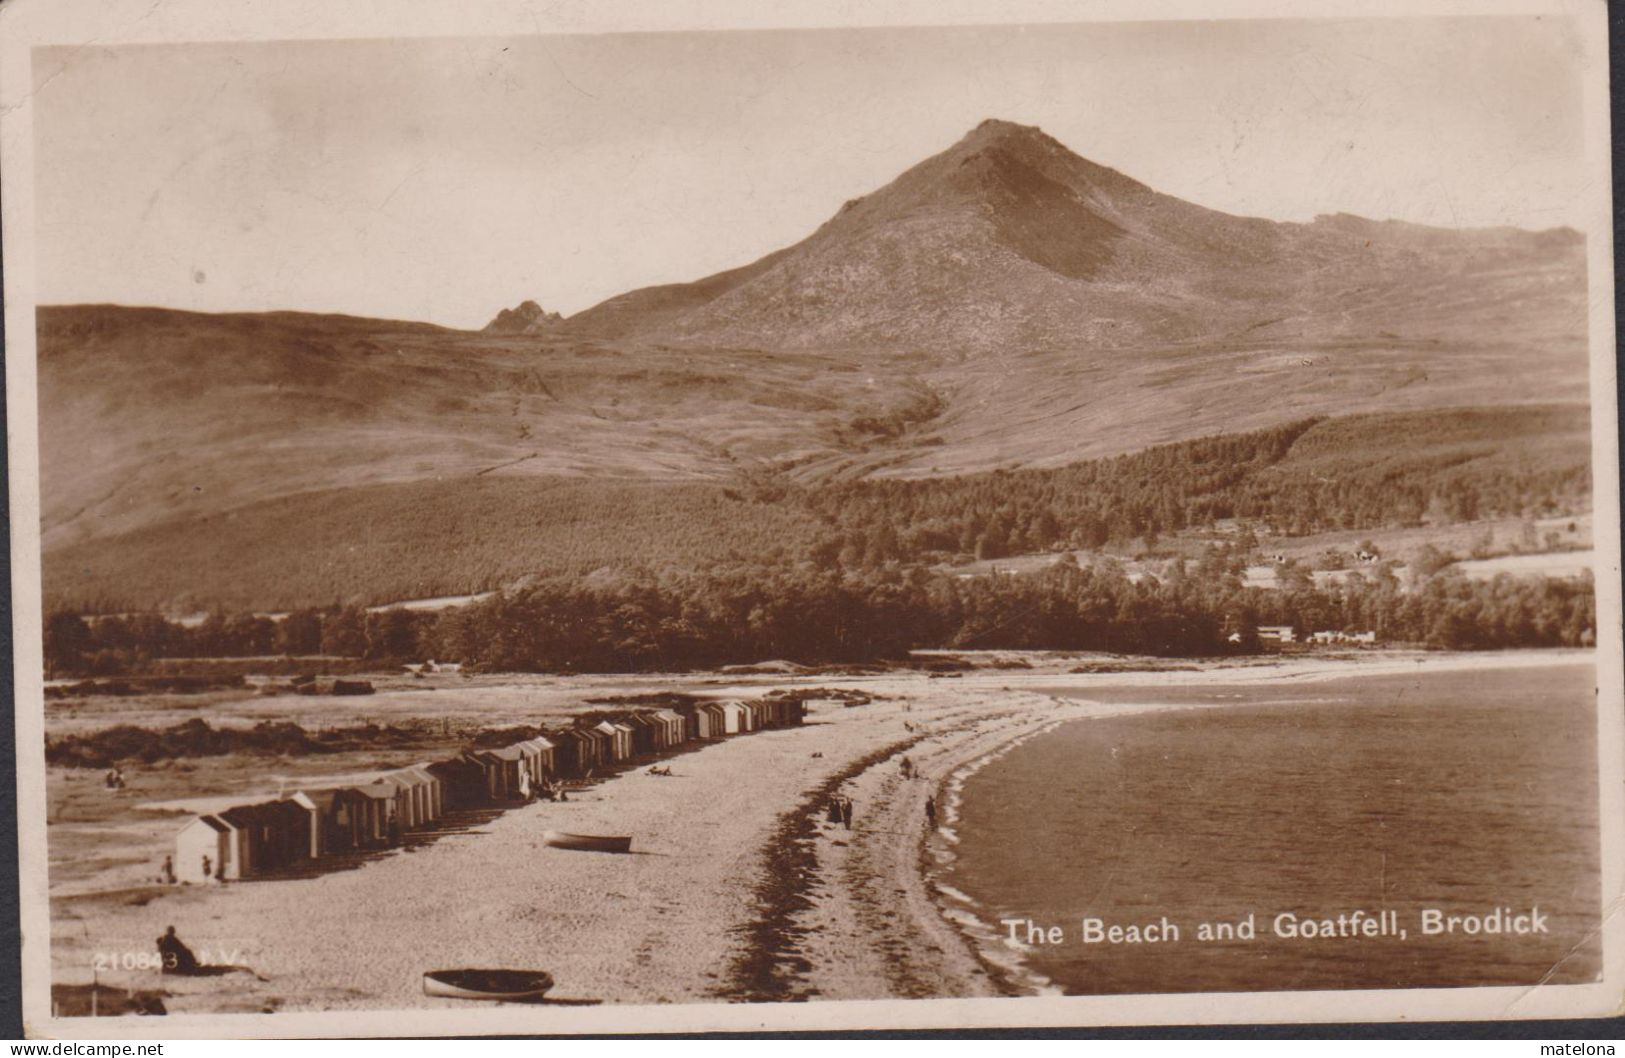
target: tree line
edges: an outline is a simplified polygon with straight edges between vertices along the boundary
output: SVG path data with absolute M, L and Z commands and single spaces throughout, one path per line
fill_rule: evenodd
M 435 612 L 341 608 L 296 611 L 280 618 L 219 614 L 190 629 L 154 616 L 94 619 L 58 612 L 45 622 L 47 671 L 56 676 L 129 672 L 153 658 L 318 654 L 392 662 L 435 658 L 486 671 L 587 672 L 678 671 L 773 659 L 819 664 L 896 660 L 924 648 L 1080 650 L 1170 656 L 1206 656 L 1257 650 L 1256 625 L 1292 624 L 1302 631 L 1374 631 L 1382 641 L 1449 649 L 1578 646 L 1595 642 L 1595 601 L 1591 578 L 1472 580 L 1448 569 L 1407 588 L 1386 565 L 1319 588 L 1307 576 L 1289 578 L 1281 591 L 1243 587 L 1234 555 L 1215 546 L 1197 562 L 1169 561 L 1160 575 L 1131 578 L 1113 563 L 1081 564 L 1067 556 L 1039 573 L 1023 576 L 953 577 L 919 565 L 830 570 L 743 566 L 704 572 L 638 569 L 587 578 L 555 577 L 463 607 Z
M 1589 430 L 1583 408 L 1532 406 L 1310 418 L 1257 431 L 1158 446 L 1138 453 L 1055 468 L 920 479 L 871 479 L 823 485 L 796 493 L 797 500 L 827 528 L 810 552 L 819 564 L 864 565 L 973 556 L 980 560 L 1064 548 L 1092 549 L 1129 544 L 1154 553 L 1162 537 L 1232 519 L 1255 523 L 1282 537 L 1323 532 L 1459 523 L 1497 517 L 1537 517 L 1587 509 L 1590 483 Z

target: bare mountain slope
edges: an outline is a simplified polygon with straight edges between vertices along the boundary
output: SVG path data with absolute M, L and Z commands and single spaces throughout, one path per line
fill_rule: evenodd
M 1586 399 L 1584 244 L 1574 231 L 1450 231 L 1336 215 L 1301 225 L 1234 217 L 1175 199 L 1073 153 L 1035 129 L 991 121 L 876 192 L 847 204 L 807 239 L 745 266 L 691 283 L 632 291 L 561 322 L 532 304 L 507 311 L 483 334 L 398 322 L 288 313 L 212 315 L 110 306 L 50 306 L 39 311 L 43 525 L 47 557 L 152 527 L 268 509 L 287 497 L 330 506 L 349 488 L 390 486 L 392 509 L 437 508 L 451 483 L 522 478 L 726 479 L 749 467 L 775 463 L 801 479 L 936 475 L 1014 466 L 1045 466 L 1321 414 Z
M 614 298 L 566 321 L 573 333 L 694 345 L 786 349 L 926 350 L 942 355 L 1185 342 L 1259 328 L 1274 336 L 1314 340 L 1355 337 L 1438 323 L 1440 283 L 1471 288 L 1490 305 L 1500 296 L 1527 297 L 1552 284 L 1572 299 L 1583 260 L 1582 239 L 1569 229 L 1535 233 L 1507 230 L 1460 232 L 1340 216 L 1297 225 L 1231 216 L 1173 198 L 1071 152 L 1037 129 L 988 120 L 950 149 L 908 170 L 885 188 L 848 203 L 808 239 L 744 267 L 685 285 L 650 288 Z M 1469 330 L 1483 321 L 1450 321 Z

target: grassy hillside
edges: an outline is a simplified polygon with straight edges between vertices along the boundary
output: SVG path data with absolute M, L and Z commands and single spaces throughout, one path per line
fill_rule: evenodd
M 870 566 L 1131 542 L 1239 516 L 1287 535 L 1587 510 L 1590 484 L 1589 427 L 1585 406 L 1558 405 L 1307 419 L 1259 431 L 1195 440 L 1060 468 L 933 478 L 799 484 L 791 473 L 735 473 L 724 483 L 483 476 L 307 492 L 47 550 L 44 579 L 48 606 L 85 611 L 232 609 L 272 610 L 355 602 L 367 604 L 488 590 L 556 574 L 583 576 L 609 567 L 706 571 L 719 566 Z
M 729 499 L 716 484 L 552 478 L 486 477 L 386 484 L 306 493 L 248 505 L 228 513 L 182 520 L 52 551 L 46 559 L 45 597 L 69 609 L 105 612 L 152 609 L 184 613 L 199 609 L 282 610 L 300 606 L 380 602 L 477 592 L 512 585 L 533 574 L 586 574 L 605 566 L 704 567 L 735 561 L 788 561 L 807 551 L 817 527 L 803 510 Z
M 39 310 L 42 526 L 47 549 L 190 517 L 205 517 L 293 494 L 416 481 L 431 493 L 456 480 L 488 477 L 724 478 L 739 463 L 823 451 L 836 444 L 833 425 L 871 414 L 889 398 L 857 365 L 818 355 L 621 349 L 598 343 L 473 334 L 419 325 L 293 314 L 213 315 L 111 306 L 71 306 Z

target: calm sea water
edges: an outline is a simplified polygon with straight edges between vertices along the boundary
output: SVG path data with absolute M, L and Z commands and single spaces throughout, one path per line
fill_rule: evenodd
M 1090 688 L 1081 696 L 1110 702 L 1225 703 L 1228 707 L 1070 722 L 1019 745 L 962 779 L 948 834 L 934 848 L 945 905 L 979 935 L 990 955 L 1067 994 L 1448 986 L 1592 982 L 1600 971 L 1594 669 L 1571 667 L 1351 679 L 1292 687 Z M 1354 910 L 1396 912 L 1409 937 L 1283 939 L 1271 929 L 1277 914 L 1333 919 Z M 1482 915 L 1497 907 L 1544 915 L 1548 934 L 1421 934 L 1421 910 Z M 1087 916 L 1117 925 L 1173 922 L 1181 939 L 1159 943 L 1083 943 L 1081 923 Z M 1064 941 L 1018 948 L 1001 941 L 1008 917 L 1063 928 Z M 1199 923 L 1243 922 L 1252 914 L 1257 939 L 1197 940 Z

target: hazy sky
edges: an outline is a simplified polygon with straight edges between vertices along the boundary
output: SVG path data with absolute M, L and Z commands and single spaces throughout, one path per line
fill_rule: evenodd
M 35 53 L 39 291 L 41 302 L 113 301 L 218 311 L 290 308 L 477 325 L 526 297 L 568 314 L 636 286 L 693 279 L 746 262 L 807 235 L 849 198 L 872 191 L 990 116 L 1040 126 L 1074 151 L 1174 195 L 1229 212 L 1296 221 L 1334 210 L 1445 225 L 1579 225 L 1585 192 L 1576 37 L 1561 19 L 1490 18 L 1469 20 L 1263 21 L 945 29 L 747 32 L 37 49 Z

